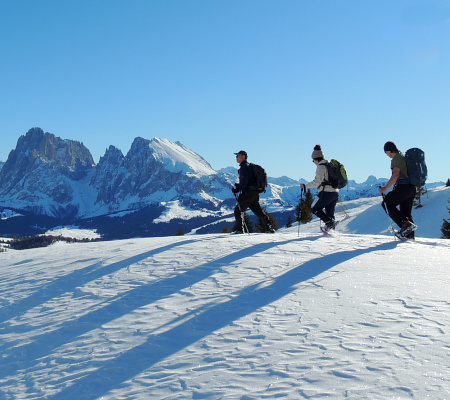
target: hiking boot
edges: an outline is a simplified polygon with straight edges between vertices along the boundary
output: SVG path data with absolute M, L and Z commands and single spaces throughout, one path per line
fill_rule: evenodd
M 274 230 L 272 224 L 267 224 L 266 233 L 275 233 L 275 228 Z
M 325 223 L 325 230 L 327 231 L 334 230 L 336 225 L 336 224 L 334 220 L 331 220 Z
M 416 229 L 417 231 L 418 226 L 408 220 L 405 220 L 402 225 L 401 229 L 397 232 L 396 236 L 400 238 L 401 239 L 405 239 L 409 237 L 407 236 L 411 236 L 411 232 L 412 234 Z

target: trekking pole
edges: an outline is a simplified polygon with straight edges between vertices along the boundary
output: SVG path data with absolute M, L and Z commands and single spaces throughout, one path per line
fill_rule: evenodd
M 245 234 L 245 230 L 248 234 L 250 234 L 249 230 L 246 224 L 244 214 L 241 207 L 237 196 L 236 193 L 234 193 L 241 216 L 242 221 L 244 228 L 244 232 Z
M 344 219 L 350 218 L 349 217 L 349 216 L 347 212 L 345 210 L 342 204 L 342 202 L 340 196 L 338 198 L 338 202 L 341 209 L 344 215 Z
M 390 222 L 390 232 L 393 233 L 395 238 L 397 237 L 395 236 L 392 221 L 392 219 L 389 214 L 385 201 L 385 197 L 386 197 L 384 193 L 382 193 L 383 202 L 382 203 L 386 213 L 388 215 Z
M 301 213 L 301 206 L 302 206 L 304 202 L 304 198 L 303 195 L 305 191 L 306 193 L 306 188 L 301 187 L 301 191 L 300 208 L 298 218 L 298 236 L 299 238 L 300 227 L 300 223 L 301 223 L 300 219 Z

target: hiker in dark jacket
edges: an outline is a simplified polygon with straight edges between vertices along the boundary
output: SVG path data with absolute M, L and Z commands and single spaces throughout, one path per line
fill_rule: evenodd
M 237 203 L 234 212 L 236 223 L 236 229 L 234 233 L 239 234 L 244 232 L 244 227 L 243 214 L 249 207 L 253 212 L 264 224 L 267 233 L 274 233 L 275 231 L 271 224 L 269 219 L 259 203 L 260 197 L 256 184 L 256 178 L 251 166 L 247 161 L 247 152 L 242 150 L 235 154 L 237 163 L 240 165 L 239 172 L 239 182 L 231 189 L 234 195 L 241 193 L 237 197 Z
M 384 144 L 384 150 L 386 154 L 391 160 L 391 165 L 392 175 L 385 187 L 379 187 L 379 191 L 383 196 L 393 185 L 393 190 L 384 196 L 382 204 L 383 208 L 390 217 L 400 228 L 396 235 L 403 239 L 414 239 L 414 232 L 417 228 L 413 220 L 412 213 L 412 209 L 416 192 L 416 187 L 407 181 L 408 175 L 407 165 L 404 155 L 397 148 L 393 142 L 389 141 Z
M 315 179 L 307 184 L 302 184 L 300 185 L 303 190 L 307 188 L 318 188 L 318 200 L 312 208 L 312 213 L 322 220 L 325 224 L 325 229 L 328 231 L 334 229 L 336 224 L 334 214 L 339 195 L 339 189 L 334 188 L 329 184 L 327 184 L 329 178 L 328 174 L 327 161 L 325 158 L 320 145 L 316 145 L 311 156 L 316 167 Z

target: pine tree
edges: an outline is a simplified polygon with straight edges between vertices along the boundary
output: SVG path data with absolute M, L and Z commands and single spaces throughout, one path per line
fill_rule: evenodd
M 286 225 L 286 228 L 288 228 L 292 227 L 293 223 L 293 221 L 291 215 L 289 215 L 288 218 Z
M 247 212 L 244 212 L 244 220 L 247 227 L 249 233 L 253 233 L 255 230 L 252 222 Z
M 230 231 L 227 225 L 225 225 L 222 230 L 221 232 L 224 233 L 229 233 Z
M 450 220 L 445 220 L 444 218 L 443 223 L 441 229 L 442 234 L 442 238 L 450 239 Z M 447 209 L 449 212 L 450 214 L 450 209 L 448 206 Z M 450 199 L 449 202 L 450 204 Z
M 184 234 L 182 227 L 180 227 L 177 232 L 177 236 L 183 236 Z
M 270 212 L 269 214 L 263 206 L 263 211 L 265 212 L 269 219 L 269 221 L 275 231 L 278 230 L 278 222 Z M 267 232 L 266 231 L 266 228 L 264 223 L 263 222 L 259 217 L 256 226 L 256 232 L 263 233 Z
M 310 189 L 308 189 L 306 193 L 305 198 L 301 197 L 299 204 L 297 205 L 296 212 L 296 221 L 297 221 L 304 224 L 309 222 L 313 219 L 312 215 L 311 206 L 313 202 L 313 197 Z

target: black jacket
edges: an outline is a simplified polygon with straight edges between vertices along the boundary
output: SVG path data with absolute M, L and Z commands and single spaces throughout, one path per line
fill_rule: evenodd
M 248 191 L 257 191 L 256 184 L 256 179 L 255 175 L 251 166 L 246 160 L 240 164 L 239 173 L 239 189 L 242 193 Z

